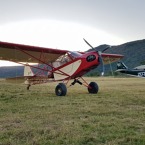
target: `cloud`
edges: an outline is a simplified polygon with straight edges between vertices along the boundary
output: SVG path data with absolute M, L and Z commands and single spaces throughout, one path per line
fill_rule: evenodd
M 49 47 L 54 48 L 70 50 L 72 51 L 75 50 L 85 51 L 85 50 L 89 49 L 87 45 L 83 42 L 83 38 L 85 38 L 92 43 L 93 46 L 104 44 L 116 45 L 124 42 L 124 41 L 116 36 L 114 36 L 105 32 L 101 30 L 99 30 L 93 27 L 90 27 L 83 25 L 75 23 L 63 22 L 53 20 L 49 21 L 51 20 L 39 19 L 41 20 L 22 21 L 14 23 L 10 23 L 2 26 L 0 26 L 0 40 L 9 42 L 25 44 L 30 45 L 41 46 L 51 48 Z

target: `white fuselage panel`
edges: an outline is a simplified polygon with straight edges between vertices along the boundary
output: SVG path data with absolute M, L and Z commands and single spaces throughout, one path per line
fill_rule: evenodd
M 78 60 L 74 62 L 58 70 L 54 72 L 54 78 L 57 82 L 57 80 L 61 80 L 64 79 L 68 77 L 67 75 L 72 76 L 77 70 L 81 64 L 81 60 Z

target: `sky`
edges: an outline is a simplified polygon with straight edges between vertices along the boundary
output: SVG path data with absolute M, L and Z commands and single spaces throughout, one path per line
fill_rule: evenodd
M 97 46 L 102 44 L 117 45 L 125 43 L 131 41 L 143 39 L 145 38 L 145 21 L 144 17 L 145 11 L 145 0 L 24 0 L 26 1 L 18 0 L 1 0 L 0 7 L 0 41 L 10 42 L 17 43 L 53 48 L 69 50 L 73 51 L 84 51 L 90 48 L 83 42 L 83 38 L 87 39 L 93 46 Z

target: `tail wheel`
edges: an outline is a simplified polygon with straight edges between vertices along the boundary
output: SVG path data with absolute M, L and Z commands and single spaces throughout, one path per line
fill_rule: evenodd
M 92 82 L 89 84 L 88 91 L 89 93 L 93 94 L 97 94 L 99 89 L 98 84 L 94 82 Z
M 67 89 L 65 84 L 64 83 L 60 83 L 56 86 L 55 90 L 55 94 L 58 96 L 65 96 L 67 92 Z

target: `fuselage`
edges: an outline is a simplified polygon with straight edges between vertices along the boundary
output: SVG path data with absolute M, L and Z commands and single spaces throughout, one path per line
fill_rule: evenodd
M 129 75 L 139 77 L 145 77 L 145 70 L 141 70 L 131 69 L 121 69 L 123 70 L 118 70 L 119 72 Z
M 90 51 L 92 52 L 80 53 L 72 52 L 66 53 L 68 54 L 64 56 L 64 59 L 63 56 L 61 62 L 67 61 L 65 63 L 55 68 L 54 72 L 53 75 L 54 73 L 54 78 L 55 80 L 59 80 L 68 79 L 68 78 L 72 79 L 83 76 L 85 74 L 95 68 L 100 64 L 99 57 L 98 53 L 94 51 Z

